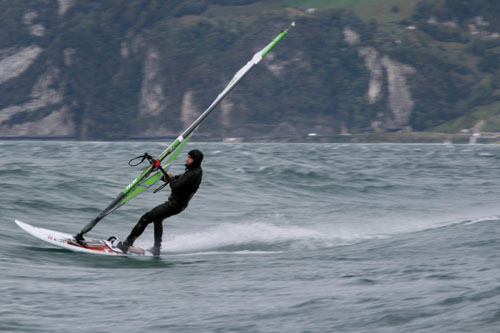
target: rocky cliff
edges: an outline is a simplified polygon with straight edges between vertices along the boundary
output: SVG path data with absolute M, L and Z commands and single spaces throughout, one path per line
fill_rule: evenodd
M 231 20 L 217 21 L 209 15 L 182 15 L 180 9 L 167 2 L 121 1 L 100 3 L 65 0 L 39 2 L 26 0 L 9 14 L 5 28 L 14 27 L 10 33 L 4 33 L 0 45 L 0 137 L 42 137 L 86 139 L 119 139 L 176 136 L 205 109 L 239 68 L 293 18 L 298 26 L 227 98 L 199 130 L 200 137 L 218 139 L 233 137 L 256 137 L 269 138 L 317 135 L 330 135 L 401 129 L 429 129 L 468 111 L 464 106 L 478 104 L 465 89 L 476 77 L 466 68 L 453 61 L 440 58 L 422 47 L 423 31 L 405 29 L 403 39 L 390 39 L 377 32 L 375 26 L 364 23 L 351 12 L 341 10 L 304 12 L 300 10 L 279 11 L 260 20 L 256 19 L 244 26 Z M 486 19 L 476 17 L 465 23 L 452 25 L 435 18 L 422 18 L 425 27 L 462 30 L 468 37 L 491 41 L 498 38 Z M 182 7 L 182 10 L 208 12 L 224 7 L 212 7 Z

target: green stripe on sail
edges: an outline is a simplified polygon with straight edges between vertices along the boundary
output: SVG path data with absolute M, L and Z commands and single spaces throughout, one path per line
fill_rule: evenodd
M 120 206 L 124 204 L 144 191 L 155 184 L 156 182 L 160 180 L 163 175 L 161 171 L 157 172 L 137 186 L 131 191 L 127 194 L 125 198 L 117 205 Z
M 167 164 L 173 162 L 173 161 L 179 154 L 187 142 L 188 142 L 192 135 L 192 133 L 189 135 L 188 135 L 174 151 L 167 160 L 166 162 Z M 176 143 L 178 141 L 177 139 Z
M 158 158 L 161 161 L 170 154 L 178 147 L 181 142 L 179 138 L 178 138 L 163 152 L 162 152 Z
M 163 177 L 163 173 L 160 171 L 158 171 L 145 180 L 139 183 L 130 191 L 126 195 L 120 202 L 117 206 L 120 206 L 124 204 L 152 186 L 156 183 Z M 166 162 L 164 169 L 166 172 L 170 166 L 169 164 L 172 163 L 182 150 L 191 137 L 190 135 L 184 140 L 183 140 L 169 157 Z M 148 172 L 149 168 L 144 172 Z

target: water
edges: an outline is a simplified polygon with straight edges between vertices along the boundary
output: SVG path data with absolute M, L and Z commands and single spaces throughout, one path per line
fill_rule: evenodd
M 132 142 L 0 142 L 1 211 L 0 238 L 1 285 L 3 304 L 0 308 L 0 330 L 28 332 L 65 332 L 70 331 L 125 332 L 500 332 L 500 326 L 500 226 L 500 145 L 469 145 L 255 144 L 191 143 L 186 149 L 200 148 L 205 154 L 203 183 L 187 210 L 165 221 L 165 241 L 160 258 L 119 258 L 75 253 L 55 248 L 30 236 L 13 223 L 14 218 L 47 228 L 76 233 L 116 196 L 140 171 L 127 166 L 127 160 L 146 151 L 153 154 L 161 152 L 163 144 Z M 145 193 L 102 221 L 89 235 L 99 237 L 114 235 L 125 238 L 142 213 L 167 199 L 169 191 L 165 190 L 156 194 Z M 146 247 L 153 243 L 151 226 L 135 244 Z M 182 172 L 185 154 L 170 171 Z

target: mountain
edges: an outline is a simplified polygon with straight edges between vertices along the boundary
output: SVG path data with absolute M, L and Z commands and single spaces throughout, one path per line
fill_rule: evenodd
M 419 132 L 500 131 L 500 65 L 497 58 L 500 48 L 500 3 L 488 0 L 374 0 L 340 1 L 314 0 L 188 0 L 184 1 L 132 0 L 78 1 L 74 0 L 0 0 L 0 138 L 71 138 L 83 140 L 120 140 L 176 136 L 209 105 L 238 69 L 294 19 L 298 25 L 236 88 L 198 130 L 197 138 L 213 140 L 240 138 L 247 140 L 298 140 L 315 137 L 336 140 L 340 135 L 365 133 Z

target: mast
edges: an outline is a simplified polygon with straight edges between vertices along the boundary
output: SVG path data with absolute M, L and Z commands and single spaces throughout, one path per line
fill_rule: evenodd
M 267 55 L 285 36 L 292 27 L 295 26 L 295 22 L 292 22 L 288 28 L 278 34 L 274 39 L 274 40 L 261 50 L 254 54 L 251 60 L 237 72 L 229 83 L 206 110 L 181 134 L 181 137 L 185 137 L 193 132 L 197 127 L 209 114 L 224 98 L 239 82 L 245 75 Z

